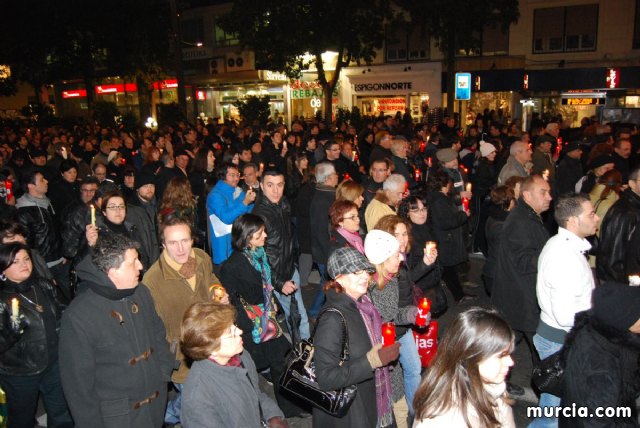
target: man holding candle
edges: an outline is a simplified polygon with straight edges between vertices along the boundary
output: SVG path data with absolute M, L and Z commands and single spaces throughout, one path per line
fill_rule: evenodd
M 188 221 L 179 217 L 172 217 L 162 221 L 160 228 L 160 237 L 163 248 L 159 258 L 144 275 L 142 282 L 150 291 L 157 311 L 165 326 L 171 351 L 176 354 L 176 359 L 180 361 L 180 367 L 172 375 L 172 382 L 177 393 L 168 403 L 165 415 L 165 424 L 180 424 L 181 399 L 182 387 L 188 376 L 189 368 L 179 347 L 180 329 L 183 314 L 189 306 L 195 302 L 212 302 L 212 287 L 220 282 L 213 272 L 213 268 L 210 256 L 202 250 L 193 247 L 192 229 Z M 228 303 L 228 296 L 224 296 L 224 303 Z
M 66 244 L 62 246 L 63 256 L 77 264 L 86 254 L 87 244 L 85 233 L 87 224 L 96 224 L 96 213 L 97 207 L 94 199 L 99 185 L 98 181 L 95 177 L 89 176 L 82 181 L 80 188 L 80 196 L 75 204 L 70 205 L 62 219 L 61 239 Z

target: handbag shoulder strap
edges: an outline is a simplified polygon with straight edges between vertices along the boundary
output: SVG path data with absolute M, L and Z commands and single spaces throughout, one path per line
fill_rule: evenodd
M 311 340 L 312 342 L 315 335 L 316 329 L 320 322 L 321 317 L 328 312 L 332 312 L 336 313 L 340 316 L 342 325 L 342 347 L 340 357 L 340 361 L 341 363 L 349 359 L 349 349 L 348 330 L 346 320 L 343 314 L 338 309 L 334 308 L 324 308 L 320 313 L 317 318 L 313 333 L 311 336 Z

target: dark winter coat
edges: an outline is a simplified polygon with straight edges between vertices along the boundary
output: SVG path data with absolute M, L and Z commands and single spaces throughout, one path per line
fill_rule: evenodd
M 597 252 L 596 263 L 597 273 L 600 281 L 613 281 L 621 283 L 627 283 L 629 275 L 638 274 L 640 270 L 640 197 L 630 188 L 620 194 L 620 199 L 614 203 L 603 218 L 600 228 L 600 238 Z
M 285 282 L 291 280 L 294 270 L 294 261 L 293 240 L 290 214 L 291 212 L 288 201 L 283 197 L 278 204 L 273 204 L 266 196 L 262 195 L 256 202 L 252 212 L 261 217 L 265 224 L 265 229 L 267 234 L 267 238 L 265 244 L 265 248 L 270 266 L 271 266 L 272 284 L 277 291 L 281 291 Z
M 489 193 L 491 189 L 497 182 L 498 172 L 495 167 L 495 163 L 491 162 L 486 158 L 482 158 L 479 162 L 475 173 L 472 177 L 473 189 L 473 198 L 477 200 L 481 203 Z
M 544 226 L 541 217 L 520 198 L 505 220 L 502 230 L 502 235 L 497 253 L 497 263 L 492 293 L 492 302 L 503 315 L 513 329 L 526 332 L 535 332 L 539 319 L 540 313 L 536 293 L 538 258 L 549 237 L 549 233 Z
M 556 172 L 555 191 L 555 195 L 557 196 L 572 192 L 575 192 L 575 185 L 583 177 L 583 168 L 580 159 L 574 159 L 566 155 L 558 164 Z
M 597 407 L 626 407 L 632 410 L 631 418 L 566 418 L 561 415 L 559 419 L 560 428 L 638 427 L 636 405 L 636 400 L 640 394 L 640 335 L 629 332 L 621 332 L 601 323 L 591 312 L 587 311 L 576 315 L 576 323 L 566 342 L 566 361 L 563 379 L 563 392 L 561 406 L 586 406 L 594 415 Z
M 278 341 L 286 340 L 284 336 L 259 344 L 254 344 L 252 336 L 253 323 L 249 318 L 242 304 L 240 297 L 249 305 L 257 305 L 265 302 L 262 287 L 263 282 L 261 275 L 242 252 L 234 251 L 230 257 L 223 264 L 221 269 L 220 280 L 230 297 L 231 302 L 237 309 L 236 323 L 243 332 L 242 336 L 245 348 L 260 367 L 263 361 L 269 360 L 265 354 L 283 349 L 281 346 L 272 346 Z M 281 356 L 284 366 L 284 352 Z M 288 349 L 285 344 L 284 349 Z
M 483 275 L 494 279 L 497 262 L 497 257 L 500 241 L 502 234 L 502 229 L 509 212 L 504 210 L 497 206 L 492 204 L 489 208 L 488 218 L 485 227 L 485 233 L 487 240 L 488 247 L 487 256 L 483 269 Z
M 427 204 L 430 211 L 428 221 L 435 236 L 438 247 L 438 256 L 440 263 L 444 266 L 454 266 L 468 260 L 464 235 L 464 227 L 467 222 L 467 215 L 462 211 L 460 211 L 451 198 L 441 192 L 433 191 L 428 194 L 427 199 Z
M 61 215 L 66 207 L 71 203 L 77 199 L 80 193 L 80 190 L 78 182 L 71 183 L 65 180 L 60 176 L 51 183 L 48 193 L 53 207 L 58 217 L 58 221 L 62 221 L 63 219 Z
M 63 316 L 60 337 L 60 370 L 63 387 L 76 427 L 106 428 L 135 427 L 159 428 L 163 423 L 167 393 L 167 385 L 176 362 L 165 338 L 165 328 L 155 309 L 149 290 L 144 285 L 128 290 L 118 290 L 106 274 L 100 271 L 87 256 L 79 265 L 77 270 L 83 290 L 73 301 Z
M 62 247 L 63 256 L 69 260 L 71 260 L 75 263 L 79 263 L 82 258 L 88 253 L 88 243 L 86 239 L 86 227 L 91 221 L 90 208 L 79 199 L 76 202 L 67 207 L 62 218 L 61 227 L 61 238 L 64 243 Z
M 321 184 L 317 184 L 315 192 L 310 205 L 310 221 L 311 231 L 312 251 L 313 259 L 316 263 L 326 265 L 329 254 L 329 234 L 330 230 L 329 219 L 329 209 L 336 199 L 336 188 Z
M 423 265 L 424 251 L 425 245 L 427 241 L 435 241 L 435 237 L 428 223 L 421 225 L 412 224 L 412 245 L 410 253 L 407 256 L 407 263 L 411 269 L 415 269 L 418 265 Z M 433 269 L 428 271 L 425 275 L 421 276 L 412 273 L 412 281 L 420 288 L 423 293 L 440 285 L 441 279 L 441 271 L 438 263 Z
M 363 320 L 354 300 L 345 294 L 329 290 L 327 294 L 327 300 L 323 308 L 336 308 L 343 314 L 348 328 L 349 346 L 350 357 L 343 365 L 339 365 L 339 357 L 342 350 L 342 324 L 339 315 L 334 313 L 328 313 L 322 317 L 316 327 L 314 339 L 315 350 L 314 359 L 317 379 L 321 388 L 329 391 L 356 384 L 358 391 L 354 400 L 347 414 L 342 418 L 335 418 L 320 410 L 313 408 L 313 426 L 318 427 L 353 428 L 375 428 L 377 421 L 376 396 L 376 389 L 373 369 L 366 356 L 373 346 L 370 340 Z
M 60 326 L 60 319 L 65 306 L 58 298 L 55 286 L 49 281 L 38 277 L 34 272 L 30 278 L 19 284 L 13 282 L 8 279 L 0 282 L 0 300 L 7 303 L 9 309 L 12 298 L 17 298 L 19 302 L 20 314 L 24 315 L 27 326 L 21 335 L 14 337 L 0 335 L 0 374 L 13 375 L 36 375 L 41 373 L 58 360 L 58 334 Z M 43 312 L 36 311 L 36 307 L 32 302 L 42 305 Z

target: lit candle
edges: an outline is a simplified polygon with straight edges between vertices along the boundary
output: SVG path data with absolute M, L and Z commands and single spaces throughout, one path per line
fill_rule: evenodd
M 225 288 L 221 285 L 219 284 L 215 284 L 210 287 L 212 290 L 212 301 L 220 303 L 227 293 Z
M 356 160 L 357 152 L 354 150 L 352 150 L 352 161 L 355 161 Z
M 94 226 L 96 225 L 96 210 L 94 205 L 92 204 L 90 205 L 91 217 L 91 225 Z
M 421 181 L 421 170 L 419 168 L 415 168 L 414 172 L 415 178 L 416 181 L 419 182 Z
M 628 277 L 629 285 L 632 286 L 640 286 L 640 275 L 629 275 Z
M 472 192 L 472 183 L 467 183 L 466 186 L 466 191 L 470 193 Z
M 395 341 L 395 326 L 393 322 L 382 323 L 382 331 L 383 347 L 385 347 L 391 345 L 396 342 Z
M 432 159 L 430 156 L 427 160 L 427 164 L 429 168 L 432 168 Z
M 542 178 L 546 181 L 548 181 L 549 177 L 549 171 L 550 170 L 546 169 L 542 172 Z
M 287 149 L 287 142 L 285 141 L 283 141 L 283 148 L 286 149 Z
M 19 300 L 16 298 L 12 298 L 11 301 L 11 305 L 12 311 L 11 318 L 12 322 L 16 324 L 18 323 L 19 309 Z
M 465 212 L 469 212 L 469 198 L 462 198 L 462 205 Z
M 418 306 L 418 312 L 416 316 L 415 325 L 419 327 L 425 327 L 426 325 L 427 317 L 429 313 L 431 304 L 428 298 L 422 298 Z
M 426 254 L 430 254 L 437 249 L 437 245 L 435 241 L 427 241 L 425 245 L 425 252 Z

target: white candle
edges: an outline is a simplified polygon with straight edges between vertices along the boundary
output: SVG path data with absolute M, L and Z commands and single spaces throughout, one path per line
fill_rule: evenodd
M 472 183 L 467 183 L 466 186 L 466 191 L 470 193 L 472 192 Z
M 428 254 L 430 254 L 436 249 L 437 245 L 435 241 L 427 241 L 425 245 L 425 252 Z
M 96 212 L 95 207 L 92 203 L 90 206 L 91 214 L 91 225 L 94 226 L 96 225 Z
M 12 313 L 11 318 L 14 323 L 17 323 L 19 314 L 19 301 L 16 297 L 11 299 L 11 303 Z
M 546 169 L 542 172 L 542 178 L 546 181 L 548 181 L 549 177 L 549 171 L 550 170 Z

